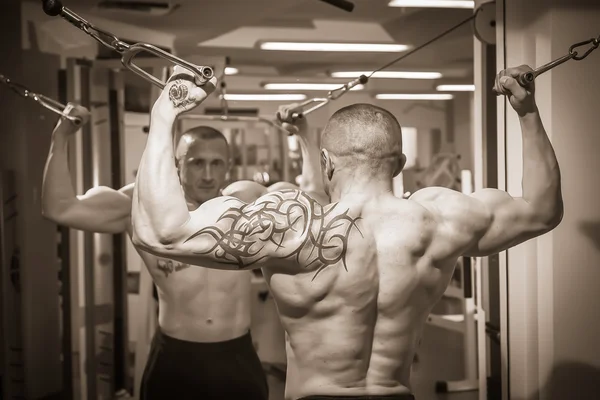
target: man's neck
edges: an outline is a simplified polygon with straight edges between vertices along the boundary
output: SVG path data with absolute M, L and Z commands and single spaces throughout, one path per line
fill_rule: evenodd
M 331 188 L 330 195 L 331 202 L 338 202 L 341 200 L 347 200 L 352 199 L 352 201 L 364 202 L 370 199 L 386 193 L 393 193 L 393 189 L 392 180 L 383 179 L 378 177 L 368 176 L 357 177 L 356 174 L 352 176 L 337 177 L 337 183 Z
M 197 201 L 191 198 L 186 194 L 185 193 L 185 198 L 188 209 L 189 212 L 194 211 L 202 205 L 204 203 L 201 201 Z M 221 194 L 220 193 L 219 191 L 219 197 Z

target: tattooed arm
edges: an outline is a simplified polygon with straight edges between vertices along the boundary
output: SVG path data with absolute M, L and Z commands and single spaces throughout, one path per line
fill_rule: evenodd
M 189 217 L 187 205 L 180 183 L 175 162 L 172 133 L 174 123 L 178 115 L 192 109 L 203 101 L 214 89 L 216 77 L 202 87 L 197 86 L 191 73 L 179 67 L 175 67 L 174 73 L 154 105 L 151 114 L 150 132 L 138 170 L 132 204 L 132 212 L 133 238 L 140 236 L 152 241 L 169 236 L 169 232 L 186 223 Z
M 233 198 L 221 197 L 208 201 L 195 211 L 189 213 L 189 218 L 186 223 L 158 240 L 141 234 L 134 236 L 134 244 L 153 254 L 185 263 L 216 269 L 242 270 L 274 266 L 281 268 L 294 268 L 300 266 L 318 272 L 324 267 L 344 261 L 349 235 L 356 226 L 356 218 L 351 218 L 347 212 L 340 212 L 334 203 L 324 207 L 304 192 L 295 190 L 268 193 L 249 205 Z
M 337 205 L 331 204 L 324 208 L 306 193 L 295 190 L 268 193 L 249 205 L 233 197 L 220 197 L 207 202 L 193 212 L 189 212 L 177 176 L 171 132 L 176 115 L 192 108 L 206 97 L 207 93 L 178 73 L 171 79 L 152 110 L 150 133 L 137 175 L 132 208 L 133 244 L 153 254 L 188 264 L 193 264 L 211 268 L 236 270 L 258 268 L 271 265 L 275 260 L 279 267 L 299 265 L 319 271 L 326 266 L 344 261 L 350 231 L 355 225 L 355 220 L 348 216 L 348 211 L 334 211 Z

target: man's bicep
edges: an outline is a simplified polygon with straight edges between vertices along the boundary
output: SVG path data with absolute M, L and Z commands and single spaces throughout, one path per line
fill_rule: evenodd
M 208 201 L 195 211 L 190 213 L 190 219 L 174 237 L 171 243 L 154 243 L 147 251 L 179 261 L 211 268 L 236 270 L 261 268 L 275 263 L 280 268 L 289 261 L 293 262 L 302 258 L 307 251 L 314 209 L 320 207 L 316 201 L 300 191 L 294 190 L 269 193 L 252 203 L 244 203 L 237 199 L 222 197 Z
M 470 195 L 474 206 L 487 211 L 489 218 L 477 235 L 472 245 L 464 255 L 477 256 L 486 256 L 498 253 L 547 232 L 546 225 L 536 220 L 534 211 L 529 203 L 521 197 L 513 197 L 506 192 L 495 189 L 484 189 Z
M 121 233 L 127 230 L 128 225 L 131 213 L 131 198 L 124 193 L 107 187 L 98 187 L 89 190 L 86 194 L 77 197 L 62 213 L 56 222 L 74 229 L 97 233 L 108 233 L 112 234 Z
M 274 241 L 269 236 L 278 218 L 273 211 L 264 210 L 270 202 L 264 198 L 272 198 L 273 194 L 262 197 L 251 203 L 246 203 L 232 197 L 221 197 L 213 199 L 203 204 L 196 210 L 190 213 L 190 220 L 175 233 L 172 243 L 156 244 L 147 250 L 153 253 L 179 261 L 210 268 L 232 270 L 256 269 L 265 266 L 275 255 Z M 278 219 L 284 218 L 282 213 Z

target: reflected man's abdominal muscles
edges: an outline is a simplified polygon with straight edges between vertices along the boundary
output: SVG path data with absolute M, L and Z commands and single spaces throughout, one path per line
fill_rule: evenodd
M 233 339 L 242 336 L 250 330 L 251 302 L 251 276 L 249 272 L 212 270 L 156 257 L 145 253 L 141 253 L 156 285 L 159 299 L 159 325 L 164 334 L 182 340 L 197 342 L 216 342 Z

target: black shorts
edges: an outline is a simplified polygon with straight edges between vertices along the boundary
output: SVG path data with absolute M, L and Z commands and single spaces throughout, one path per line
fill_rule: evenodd
M 378 396 L 374 395 L 354 396 L 344 396 L 322 395 L 314 395 L 303 397 L 297 400 L 415 400 L 415 397 L 411 394 L 398 394 L 396 395 L 382 395 Z
M 228 341 L 212 343 L 202 343 L 179 340 L 166 335 L 158 329 L 154 336 L 149 356 L 142 379 L 140 391 L 140 400 L 167 400 L 171 399 L 184 400 L 220 400 L 229 399 L 268 400 L 268 387 L 261 363 L 255 351 L 250 333 Z

